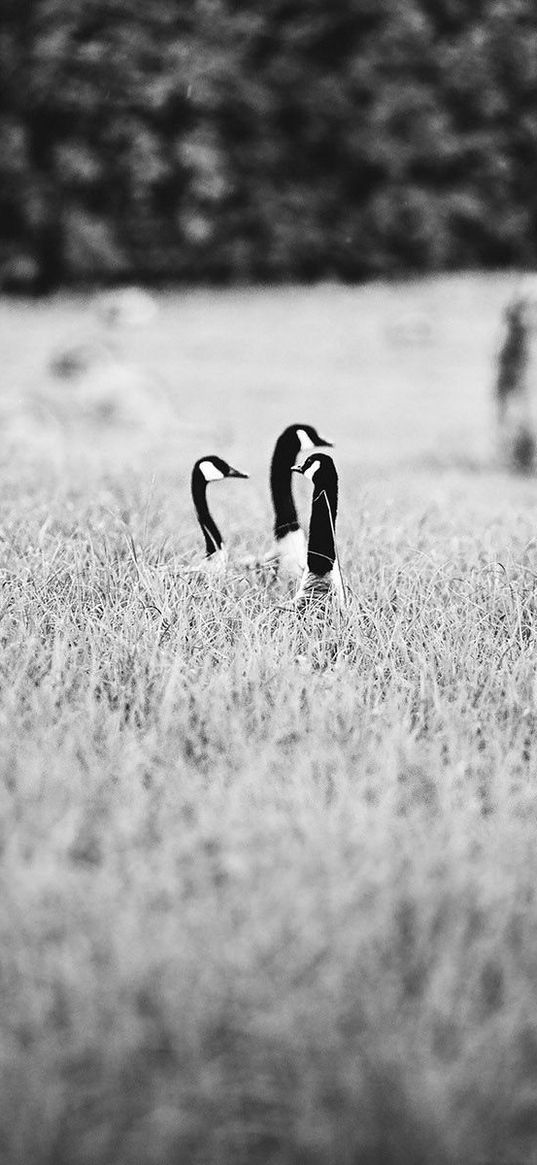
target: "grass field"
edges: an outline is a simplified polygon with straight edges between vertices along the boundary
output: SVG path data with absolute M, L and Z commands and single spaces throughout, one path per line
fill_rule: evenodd
M 43 305 L 0 302 L 2 348 L 0 581 L 0 834 L 3 886 L 0 901 L 0 1159 L 3 1165 L 525 1165 L 537 1162 L 537 700 L 536 679 L 537 481 L 507 476 L 495 463 L 490 394 L 500 315 L 514 281 L 507 277 L 447 279 L 416 284 L 163 295 L 156 321 L 120 337 L 117 369 L 72 384 L 49 374 L 50 356 L 95 331 L 90 299 L 62 299 Z M 215 451 L 252 476 L 209 488 L 232 558 L 270 546 L 268 463 L 276 434 L 297 420 L 333 437 L 341 487 L 338 543 L 351 601 L 338 626 L 310 628 L 283 609 L 286 597 L 232 570 L 224 585 L 194 579 L 181 569 L 203 550 L 188 494 L 194 459 Z M 305 518 L 309 508 L 308 482 L 295 487 Z

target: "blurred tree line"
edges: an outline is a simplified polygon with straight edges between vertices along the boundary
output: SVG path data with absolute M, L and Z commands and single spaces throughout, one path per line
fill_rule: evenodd
M 534 0 L 240 0 L 7 0 L 0 0 L 0 283 L 45 291 L 68 281 L 140 279 L 221 281 L 338 278 L 354 280 L 376 273 L 535 262 L 537 215 L 537 10 Z

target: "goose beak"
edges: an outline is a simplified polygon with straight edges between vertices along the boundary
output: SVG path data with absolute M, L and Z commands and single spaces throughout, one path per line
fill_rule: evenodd
M 298 464 L 296 464 L 291 467 L 291 472 L 295 472 L 303 474 L 303 469 L 302 465 Z
M 249 479 L 249 475 L 240 471 L 230 467 L 228 475 L 230 477 L 245 479 Z
M 332 448 L 334 447 L 334 443 L 328 440 L 326 440 L 322 438 L 320 438 L 319 446 L 325 447 Z

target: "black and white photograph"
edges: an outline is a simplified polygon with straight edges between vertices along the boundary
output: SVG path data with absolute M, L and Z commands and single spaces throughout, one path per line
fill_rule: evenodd
M 537 4 L 532 0 L 0 0 L 0 1165 L 537 1165 Z

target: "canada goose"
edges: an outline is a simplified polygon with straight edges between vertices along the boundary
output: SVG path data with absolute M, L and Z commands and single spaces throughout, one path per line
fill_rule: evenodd
M 210 455 L 199 459 L 195 464 L 192 471 L 191 486 L 192 497 L 198 520 L 204 536 L 206 551 L 206 555 L 201 565 L 193 568 L 195 570 L 223 571 L 227 563 L 227 552 L 223 542 L 221 534 L 209 510 L 206 497 L 207 486 L 209 482 L 229 478 L 240 478 L 247 479 L 248 475 L 231 467 L 227 462 L 215 455 Z
M 299 454 L 320 447 L 332 447 L 332 443 L 319 435 L 316 429 L 309 425 L 294 424 L 286 428 L 279 437 L 276 443 L 271 463 L 270 474 L 270 486 L 275 518 L 274 531 L 276 546 L 269 556 L 281 573 L 300 578 L 306 566 L 306 541 L 304 533 L 299 524 L 291 486 L 291 471 Z
M 328 454 L 317 453 L 309 456 L 303 464 L 292 466 L 292 471 L 301 473 L 313 482 L 313 494 L 307 551 L 307 564 L 294 602 L 300 607 L 312 600 L 324 599 L 329 594 L 333 594 L 339 606 L 344 607 L 345 597 L 338 559 L 335 534 L 338 502 L 338 475 L 332 458 Z

